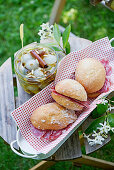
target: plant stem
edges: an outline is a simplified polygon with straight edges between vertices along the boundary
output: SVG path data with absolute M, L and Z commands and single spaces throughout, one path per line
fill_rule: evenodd
M 60 47 L 65 55 L 66 55 L 65 49 L 59 44 Z

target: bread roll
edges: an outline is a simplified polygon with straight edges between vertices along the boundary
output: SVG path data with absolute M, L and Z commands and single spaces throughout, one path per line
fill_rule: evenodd
M 71 99 L 75 99 L 81 101 L 87 101 L 87 95 L 85 90 L 83 86 L 78 82 L 74 80 L 70 79 L 65 79 L 57 83 L 56 87 L 55 85 L 55 91 L 58 93 L 52 92 L 51 94 L 54 100 L 61 105 L 67 108 L 72 110 L 79 111 L 83 109 L 83 106 L 75 101 Z
M 88 93 L 88 97 L 91 98 L 95 98 L 101 94 L 100 92 L 95 92 L 93 93 Z
M 83 109 L 83 106 L 78 104 L 78 103 L 72 101 L 62 96 L 57 95 L 57 94 L 52 92 L 52 94 L 51 94 L 54 100 L 59 104 L 69 109 L 76 110 L 74 111 L 79 111 Z
M 87 94 L 84 88 L 80 83 L 75 80 L 69 79 L 65 79 L 57 83 L 57 85 L 55 87 L 56 92 L 57 92 L 66 96 L 82 101 L 87 101 Z
M 45 105 L 43 105 L 37 108 L 32 114 L 30 118 L 31 121 L 34 127 L 42 130 L 57 130 L 62 129 L 68 126 L 69 124 L 74 122 L 77 118 L 77 117 L 74 111 L 69 110 L 65 108 L 54 102 L 55 103 L 49 103 Z
M 80 60 L 78 64 L 77 65 L 76 71 L 75 74 L 76 80 L 84 87 L 88 94 L 89 93 L 93 93 L 99 91 L 103 86 L 105 82 L 105 80 L 106 74 L 105 69 L 102 63 L 99 61 L 93 58 L 87 58 Z

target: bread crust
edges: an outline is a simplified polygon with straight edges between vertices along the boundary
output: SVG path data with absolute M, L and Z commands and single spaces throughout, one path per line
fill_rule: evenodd
M 34 127 L 35 127 L 42 130 L 57 130 L 62 129 L 68 126 L 69 124 L 74 122 L 77 118 L 77 117 L 74 111 L 70 110 L 67 109 L 62 106 L 61 106 L 55 102 L 53 103 L 49 103 L 45 105 L 43 105 L 37 108 L 32 114 L 30 118 L 31 121 Z
M 93 58 L 86 58 L 81 60 L 80 60 L 78 64 L 77 65 L 76 71 L 75 73 L 75 77 L 77 81 L 81 84 L 82 84 L 87 92 L 87 93 L 91 93 L 96 92 L 102 88 L 105 82 L 106 72 L 104 67 L 102 63 L 99 61 Z
M 97 97 L 102 93 L 98 92 L 94 92 L 96 93 L 91 93 L 87 94 L 89 98 L 96 98 Z
M 77 111 L 81 111 L 83 108 L 83 106 L 82 106 L 77 103 L 65 98 L 65 97 L 58 95 L 57 94 L 52 92 L 51 95 L 56 102 L 61 105 L 69 109 Z
M 69 79 L 65 79 L 61 81 L 56 84 L 55 88 L 56 92 L 57 92 L 66 96 L 82 101 L 87 101 L 87 94 L 84 88 L 80 83 L 75 80 Z

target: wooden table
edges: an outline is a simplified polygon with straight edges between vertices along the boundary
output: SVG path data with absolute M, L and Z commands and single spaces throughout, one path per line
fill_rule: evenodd
M 33 96 L 29 94 L 28 94 L 23 90 L 15 76 L 15 75 L 12 74 L 11 58 L 10 57 L 0 68 L 0 136 L 9 144 L 14 140 L 16 139 L 16 130 L 17 132 L 16 126 L 11 117 L 10 114 L 14 109 L 21 105 L 31 97 Z M 94 158 L 84 155 L 82 155 L 81 149 L 81 145 L 85 145 L 86 155 L 95 151 L 110 141 L 110 137 L 109 136 L 107 140 L 105 140 L 102 146 L 101 145 L 94 147 L 90 147 L 87 141 L 88 140 L 83 139 L 83 138 L 82 134 L 79 138 L 79 129 L 75 131 L 75 132 L 56 152 L 55 154 L 50 157 L 45 161 L 41 161 L 39 164 L 32 168 L 32 170 L 37 169 L 46 169 L 52 165 L 56 163 L 56 161 L 65 160 L 69 160 L 73 162 L 76 166 L 78 166 L 82 164 L 93 166 L 105 169 L 113 169 L 114 167 L 114 163 L 109 162 Z M 93 42 L 90 41 L 85 39 L 79 38 L 71 34 L 70 37 L 71 50 L 74 51 L 74 50 L 78 50 L 87 46 Z M 92 121 L 90 116 L 82 125 L 80 129 L 84 130 L 91 121 Z M 14 98 L 14 88 L 15 88 L 17 87 L 18 92 L 18 96 Z M 17 148 L 18 150 L 18 148 L 15 144 L 15 148 Z M 63 29 L 61 26 L 61 30 Z

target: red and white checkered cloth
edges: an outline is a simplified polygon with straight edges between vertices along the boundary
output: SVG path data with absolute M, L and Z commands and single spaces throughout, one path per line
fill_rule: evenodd
M 100 103 L 99 102 L 98 98 L 100 98 L 100 97 L 105 95 L 106 94 L 101 94 L 96 100 L 91 101 L 91 104 L 89 109 L 85 109 L 79 116 L 77 120 L 61 135 L 55 140 L 51 142 L 41 140 L 31 134 L 31 126 L 30 117 L 32 113 L 35 109 L 43 104 L 50 103 L 48 102 L 53 102 L 51 95 L 50 88 L 54 87 L 54 83 L 56 83 L 61 80 L 68 78 L 74 78 L 74 74 L 76 67 L 77 63 L 82 59 L 88 57 L 93 57 L 99 60 L 103 59 L 104 58 L 109 60 L 109 63 L 112 68 L 114 68 L 114 57 L 114 53 L 109 41 L 107 37 L 94 42 L 84 49 L 79 51 L 72 52 L 61 60 L 58 70 L 56 75 L 55 82 L 53 82 L 41 91 L 35 95 L 26 102 L 11 113 L 12 118 L 13 117 L 19 128 L 23 137 L 29 144 L 33 146 L 33 148 L 37 150 L 39 154 L 41 153 L 46 154 L 56 147 L 61 145 L 62 144 L 62 140 L 65 139 L 65 140 L 71 135 L 71 131 L 73 133 L 82 122 L 88 117 L 92 110 L 96 107 L 96 103 Z M 110 92 L 114 90 L 114 85 L 113 87 L 114 79 L 114 69 L 113 69 L 112 73 L 110 77 L 112 84 L 110 88 Z

